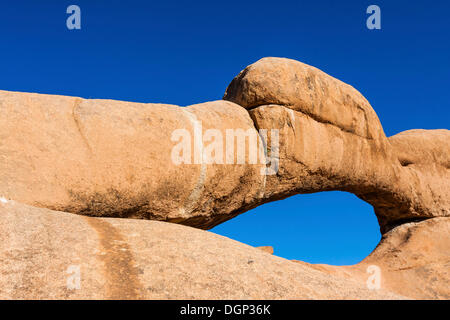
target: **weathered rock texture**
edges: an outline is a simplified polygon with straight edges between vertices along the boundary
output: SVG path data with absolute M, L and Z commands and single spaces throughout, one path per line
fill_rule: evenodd
M 355 89 L 315 68 L 293 60 L 276 58 L 265 58 L 246 68 L 231 82 L 225 94 L 224 99 L 234 102 L 248 109 L 257 128 L 280 129 L 280 167 L 277 175 L 267 176 L 264 197 L 268 199 L 285 197 L 294 194 L 333 190 L 339 190 L 351 192 L 373 205 L 383 233 L 400 223 L 433 217 L 450 216 L 450 130 L 410 130 L 387 139 L 376 114 L 365 98 Z
M 269 246 L 259 246 L 261 247 L 256 247 L 259 249 L 267 253 L 272 254 L 274 253 L 274 251 L 273 247 Z
M 289 59 L 265 58 L 246 68 L 230 83 L 223 100 L 185 107 L 104 100 L 86 100 L 80 98 L 0 91 L 0 196 L 14 200 L 0 202 L 0 298 L 361 298 L 449 298 L 450 134 L 449 130 L 411 130 L 387 138 L 376 114 L 365 98 L 352 87 L 314 68 Z M 288 261 L 222 237 L 199 230 L 161 222 L 87 217 L 137 218 L 172 222 L 207 229 L 261 204 L 294 195 L 329 190 L 349 191 L 373 205 L 384 237 L 375 251 L 359 265 L 348 267 L 316 266 Z M 273 175 L 261 174 L 268 165 L 260 162 L 251 164 L 251 151 L 245 150 L 246 163 L 224 164 L 198 161 L 198 146 L 211 140 L 201 138 L 207 129 L 214 129 L 224 138 L 228 129 L 243 130 L 256 139 L 259 145 L 272 148 L 262 157 L 279 170 Z M 173 162 L 173 152 L 181 137 L 173 134 L 182 129 L 189 134 L 191 164 Z M 366 267 L 373 264 L 380 266 L 383 276 L 382 291 L 369 291 L 366 286 Z M 70 265 L 80 265 L 82 272 L 82 290 L 67 290 L 65 272 Z M 273 144 L 274 136 L 261 134 L 260 129 L 279 129 L 279 145 Z M 233 149 L 231 158 L 238 159 Z
M 11 201 L 5 204 L 0 203 L 0 299 L 300 299 L 402 299 L 406 297 L 384 290 L 368 290 L 365 283 L 328 274 L 264 252 L 260 250 L 209 232 L 176 224 L 154 221 L 141 221 L 133 219 L 95 218 L 37 208 Z M 74 267 L 79 267 L 81 289 L 68 289 L 67 282 L 72 279 Z
M 202 228 L 209 228 L 251 208 L 262 197 L 263 177 L 259 172 L 263 165 L 195 164 L 192 150 L 192 164 L 175 164 L 171 159 L 172 150 L 178 143 L 171 141 L 172 133 L 178 129 L 188 130 L 193 146 L 196 139 L 194 130 L 220 129 L 225 137 L 226 129 L 253 130 L 257 136 L 253 123 L 247 111 L 238 105 L 225 101 L 216 101 L 183 108 L 169 105 L 135 103 L 106 100 L 87 100 L 69 97 L 0 91 L 0 98 L 0 190 L 0 195 L 35 206 L 92 216 L 139 218 L 178 222 Z
M 349 191 L 373 205 L 383 233 L 402 222 L 450 215 L 450 132 L 446 130 L 413 130 L 387 138 L 373 109 L 363 96 L 353 88 L 314 68 L 289 59 L 265 58 L 246 68 L 230 84 L 222 101 L 215 101 L 182 108 L 170 105 L 134 103 L 108 100 L 86 100 L 80 98 L 0 91 L 0 195 L 35 206 L 92 216 L 139 218 L 169 221 L 207 229 L 265 202 L 281 199 L 294 194 L 333 190 Z M 253 134 L 261 145 L 271 146 L 271 134 L 266 138 L 258 135 L 257 129 L 279 129 L 279 172 L 275 175 L 261 175 L 264 164 L 212 164 L 195 162 L 196 145 L 208 129 L 216 129 L 225 137 L 228 129 L 245 130 Z M 192 164 L 175 164 L 171 156 L 177 142 L 171 137 L 178 128 L 190 133 L 192 149 Z M 247 147 L 246 158 L 251 158 Z
M 303 265 L 307 265 L 317 270 L 343 278 L 355 280 L 360 282 L 369 280 L 368 267 L 375 266 L 380 269 L 381 288 L 414 299 L 450 299 L 450 218 L 446 217 L 428 219 L 420 222 L 412 222 L 403 224 L 385 233 L 376 249 L 359 264 L 348 266 L 312 265 L 299 261 L 294 261 Z
M 382 241 L 372 254 L 358 265 L 343 267 L 298 263 L 267 254 L 261 250 L 209 232 L 175 224 L 155 221 L 141 221 L 133 219 L 93 218 L 27 206 L 14 201 L 0 204 L 0 299 L 406 299 L 450 299 L 450 218 L 434 218 L 416 223 L 407 223 L 393 229 L 384 235 Z M 367 281 L 370 276 L 366 268 L 371 265 L 377 265 L 381 271 L 381 287 L 377 290 L 368 290 Z M 81 289 L 68 289 L 67 284 L 74 266 L 80 269 Z

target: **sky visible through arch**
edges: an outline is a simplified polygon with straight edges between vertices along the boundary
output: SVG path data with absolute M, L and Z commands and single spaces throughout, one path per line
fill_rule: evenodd
M 446 1 L 243 1 L 110 1 L 63 0 L 47 1 L 17 0 L 0 2 L 0 90 L 22 91 L 143 102 L 156 102 L 185 105 L 220 99 L 232 78 L 246 66 L 265 56 L 287 57 L 312 65 L 358 89 L 371 103 L 378 115 L 388 136 L 413 128 L 449 128 L 450 42 L 450 3 Z M 353 195 L 339 192 L 330 192 L 298 196 L 262 206 L 217 227 L 213 231 L 251 245 L 273 245 L 278 256 L 315 263 L 350 264 L 358 262 L 374 248 L 380 237 L 373 208 Z M 373 3 L 381 7 L 381 30 L 369 30 L 366 26 L 366 8 Z M 81 30 L 68 30 L 66 26 L 66 8 L 73 3 L 81 8 Z

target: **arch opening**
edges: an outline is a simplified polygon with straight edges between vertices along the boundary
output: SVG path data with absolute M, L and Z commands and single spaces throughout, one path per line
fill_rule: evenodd
M 300 194 L 280 201 L 270 202 L 251 210 L 215 227 L 210 231 L 255 247 L 262 246 L 273 246 L 275 255 L 291 260 L 298 260 L 314 264 L 345 265 L 352 265 L 358 263 L 370 254 L 381 240 L 381 234 L 377 219 L 372 206 L 350 193 L 339 191 L 329 191 L 309 194 Z

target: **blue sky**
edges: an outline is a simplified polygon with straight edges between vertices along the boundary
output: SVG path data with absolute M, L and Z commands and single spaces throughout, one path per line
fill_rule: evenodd
M 17 0 L 0 2 L 0 89 L 79 96 L 87 98 L 107 98 L 140 102 L 156 102 L 186 105 L 220 99 L 232 78 L 246 66 L 265 56 L 289 57 L 310 64 L 355 87 L 366 96 L 376 111 L 388 136 L 412 128 L 449 128 L 450 82 L 450 5 L 448 1 L 282 1 L 129 1 L 78 0 L 30 1 Z M 251 245 L 273 245 L 278 256 L 315 263 L 352 264 L 364 258 L 376 245 L 380 237 L 372 207 L 349 193 L 329 192 L 310 195 L 300 195 L 278 202 L 267 204 L 216 227 L 213 231 Z M 81 30 L 67 30 L 66 25 L 66 9 L 71 3 L 81 7 Z M 376 3 L 381 9 L 381 30 L 367 30 L 366 25 L 366 7 Z

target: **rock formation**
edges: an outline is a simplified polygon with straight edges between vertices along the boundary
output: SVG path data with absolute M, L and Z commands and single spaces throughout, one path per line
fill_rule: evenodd
M 265 187 L 265 198 L 282 198 L 293 194 L 333 190 L 349 191 L 373 205 L 383 233 L 399 223 L 433 217 L 450 216 L 450 130 L 412 130 L 387 138 L 376 114 L 365 98 L 354 88 L 312 67 L 290 59 L 265 58 L 246 68 L 231 82 L 225 94 L 224 99 L 234 102 L 248 109 L 257 128 L 275 128 L 280 130 L 280 167 L 277 175 L 268 176 Z
M 243 70 L 230 84 L 222 100 L 185 107 L 0 91 L 0 193 L 5 199 L 0 205 L 0 254 L 2 279 L 0 297 L 10 298 L 323 298 L 450 298 L 449 290 L 450 146 L 450 130 L 411 130 L 386 138 L 377 115 L 364 97 L 352 87 L 310 66 L 289 59 L 264 58 Z M 134 218 L 172 222 L 203 229 L 208 229 L 261 204 L 298 194 L 341 189 L 353 193 L 373 206 L 384 237 L 376 250 L 359 265 L 347 267 L 316 266 L 288 261 L 222 237 L 187 227 L 152 221 L 107 218 Z M 84 290 L 68 291 L 64 281 L 67 265 L 82 265 Z M 381 291 L 368 290 L 365 284 L 369 264 L 382 268 L 384 282 Z M 262 271 L 262 261 L 268 269 Z
M 281 199 L 294 194 L 333 190 L 349 191 L 373 205 L 383 232 L 402 222 L 450 215 L 450 202 L 449 174 L 450 134 L 448 130 L 414 130 L 387 139 L 375 113 L 364 97 L 351 87 L 310 66 L 288 59 L 266 58 L 246 68 L 231 83 L 224 96 L 225 101 L 209 102 L 184 108 L 168 105 L 134 103 L 105 100 L 86 100 L 78 98 L 9 92 L 0 92 L 1 111 L 0 128 L 2 161 L 0 165 L 0 194 L 31 205 L 91 216 L 142 218 L 174 222 L 207 229 L 265 202 Z M 207 129 L 216 129 L 225 137 L 229 129 L 248 131 L 262 144 L 271 146 L 269 134 L 263 143 L 257 129 L 279 129 L 279 167 L 276 175 L 261 175 L 262 163 L 210 164 L 195 160 L 195 144 Z M 190 133 L 192 148 L 191 163 L 174 164 L 172 153 L 176 143 L 173 133 L 181 129 Z
M 178 143 L 170 141 L 172 134 L 179 129 L 189 131 L 193 141 L 197 130 L 212 128 L 221 129 L 225 136 L 225 129 L 252 129 L 256 133 L 248 112 L 238 105 L 224 101 L 216 101 L 183 108 L 167 105 L 134 103 L 105 100 L 86 100 L 78 98 L 9 92 L 0 92 L 0 110 L 2 114 L 0 121 L 0 153 L 3 157 L 0 166 L 0 195 L 35 206 L 92 216 L 138 218 L 176 222 L 203 228 L 209 228 L 250 208 L 260 199 L 262 177 L 259 172 L 259 165 L 246 165 L 198 164 L 194 163 L 177 165 L 172 160 L 172 150 Z
M 185 226 L 169 223 L 131 219 L 88 217 L 33 207 L 13 201 L 0 204 L 0 299 L 416 299 L 450 299 L 450 218 L 436 218 L 401 225 L 385 234 L 380 244 L 369 257 L 356 266 L 341 267 L 294 262 L 266 253 L 261 250 L 209 232 Z M 369 289 L 367 285 L 370 275 L 367 268 L 372 265 L 379 267 L 381 272 L 381 289 Z M 80 279 L 79 287 L 71 288 L 66 285 L 75 274 L 73 266 L 78 268 Z
M 259 246 L 261 247 L 256 247 L 259 249 L 263 251 L 264 252 L 268 253 L 272 255 L 274 252 L 274 251 L 273 247 L 269 246 Z
M 364 283 L 338 277 L 265 253 L 260 250 L 209 232 L 180 225 L 155 221 L 142 221 L 134 219 L 95 218 L 37 208 L 11 201 L 0 206 L 0 299 L 15 299 L 192 299 L 292 299 L 296 298 L 315 299 L 401 299 L 405 297 L 385 291 L 369 290 Z M 73 266 L 79 267 L 80 284 L 78 288 L 68 289 L 67 283 L 73 274 Z
M 433 218 L 418 222 L 412 222 L 403 224 L 384 234 L 378 246 L 370 255 L 357 265 L 349 266 L 309 265 L 323 272 L 344 278 L 359 281 L 367 281 L 369 276 L 368 269 L 372 266 L 379 268 L 381 281 L 380 287 L 386 290 L 415 299 L 450 299 L 450 218 Z

